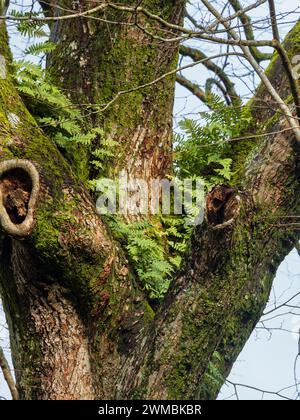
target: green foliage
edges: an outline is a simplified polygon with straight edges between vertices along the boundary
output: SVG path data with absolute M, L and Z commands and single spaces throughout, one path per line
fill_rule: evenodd
M 92 155 L 94 158 L 91 162 L 99 171 L 99 169 L 103 171 L 104 171 L 107 164 L 108 163 L 113 160 L 113 157 L 115 157 L 115 151 L 118 145 L 118 142 L 114 140 L 109 138 L 105 138 L 104 132 L 105 131 L 101 130 L 101 147 L 96 148 L 92 153 Z
M 193 226 L 188 224 L 185 217 L 180 217 L 176 215 L 161 216 L 161 220 L 166 236 L 169 253 L 169 258 L 173 266 L 178 269 L 182 263 L 182 259 L 187 249 L 189 242 L 190 237 L 193 230 Z
M 19 61 L 14 64 L 16 85 L 21 95 L 40 126 L 57 144 L 60 148 L 68 150 L 68 146 L 79 145 L 88 151 L 91 164 L 99 175 L 105 174 L 105 168 L 115 157 L 118 142 L 107 138 L 101 127 L 95 127 L 88 130 L 82 126 L 82 112 L 74 106 L 66 95 L 49 80 L 45 70 L 39 65 L 26 61 Z M 167 290 L 173 274 L 180 266 L 188 245 L 193 226 L 189 224 L 187 215 L 163 215 L 149 221 L 143 220 L 128 223 L 120 217 L 106 216 L 108 223 L 117 239 L 125 246 L 130 261 L 145 289 L 152 298 L 161 298 Z M 219 98 L 212 95 L 212 112 L 201 114 L 202 122 L 186 119 L 180 125 L 183 133 L 176 136 L 175 145 L 174 169 L 177 178 L 202 179 L 207 189 L 217 183 L 228 182 L 232 176 L 231 163 L 231 149 L 229 139 L 238 135 L 248 123 L 248 117 L 243 108 L 227 107 Z M 55 46 L 47 41 L 30 46 L 26 51 L 31 54 L 39 54 L 51 51 Z M 20 28 L 22 33 L 41 34 L 39 23 L 29 26 L 24 22 Z M 90 185 L 93 189 L 96 184 L 95 180 L 91 180 Z M 215 373 L 211 371 L 208 375 L 215 377 Z
M 220 387 L 224 382 L 224 377 L 220 369 L 222 365 L 222 359 L 219 353 L 216 350 L 212 355 L 211 359 L 208 364 L 201 387 L 201 392 L 208 396 L 216 392 L 212 392 L 212 390 L 216 390 L 220 389 Z
M 41 20 L 31 20 L 35 18 L 43 18 L 42 14 L 38 12 L 25 12 L 13 9 L 15 10 L 11 10 L 10 15 L 20 18 L 26 18 L 20 21 L 17 25 L 17 29 L 20 34 L 27 37 L 43 37 L 48 35 L 45 29 L 45 23 Z M 25 19 L 30 17 L 32 19 Z
M 25 54 L 37 55 L 46 54 L 52 52 L 56 48 L 56 44 L 53 43 L 47 40 L 46 41 L 33 44 L 27 47 L 25 51 Z
M 115 140 L 106 138 L 103 130 L 99 127 L 93 128 L 86 133 L 81 125 L 82 116 L 80 111 L 74 106 L 65 94 L 48 80 L 45 70 L 40 66 L 27 61 L 20 61 L 15 63 L 15 77 L 17 89 L 28 104 L 28 107 L 45 133 L 52 137 L 59 147 L 64 149 L 73 144 L 79 144 L 88 149 L 91 157 L 90 162 L 100 173 L 115 155 L 115 150 L 118 144 Z M 152 298 L 161 298 L 168 288 L 172 273 L 181 263 L 181 254 L 186 248 L 186 239 L 183 234 L 184 230 L 183 221 L 170 217 L 164 219 L 165 230 L 147 221 L 128 223 L 118 217 L 108 217 L 108 222 L 115 236 L 125 245 L 130 260 L 144 287 Z M 96 180 L 91 180 L 90 185 L 92 189 L 96 187 Z M 91 148 L 97 142 L 102 147 Z M 170 247 L 170 253 L 166 252 Z
M 118 143 L 110 139 L 105 138 L 104 131 L 98 127 L 93 128 L 86 132 L 81 125 L 82 115 L 79 109 L 74 106 L 67 96 L 48 79 L 45 69 L 40 65 L 34 64 L 30 62 L 22 60 L 14 63 L 16 85 L 19 92 L 26 102 L 28 107 L 45 133 L 53 138 L 60 148 L 66 148 L 70 145 L 75 144 L 79 144 L 91 149 L 92 144 L 96 141 L 101 143 L 101 147 L 91 151 L 92 159 L 90 163 L 99 169 L 104 169 L 104 164 L 108 164 L 114 155 L 114 150 Z M 42 49 L 41 43 L 37 46 L 32 46 L 31 53 Z M 54 46 L 47 42 L 47 48 L 51 48 Z
M 246 108 L 242 107 L 228 107 L 220 98 L 215 95 L 211 94 L 211 112 L 204 112 L 200 114 L 201 121 L 186 119 L 179 123 L 182 133 L 175 136 L 174 162 L 176 175 L 182 178 L 194 176 L 201 177 L 205 183 L 208 190 L 214 185 L 228 182 L 233 174 L 231 168 L 232 159 L 231 152 L 231 139 L 238 136 L 247 126 L 250 120 L 250 117 Z
M 157 219 L 147 220 L 144 219 L 135 221 L 128 222 L 119 216 L 111 215 L 105 217 L 107 222 L 110 227 L 115 238 L 123 244 L 128 253 L 128 257 L 138 276 L 140 281 L 151 298 L 162 298 L 168 289 L 172 275 L 181 265 L 183 257 L 186 251 L 193 228 L 193 226 L 189 225 L 185 217 L 174 215 L 160 215 Z
M 46 71 L 42 67 L 41 65 L 34 64 L 28 61 L 23 60 L 14 62 L 14 76 L 16 81 L 16 85 L 21 95 L 30 98 L 30 102 L 29 106 L 33 108 L 34 114 L 38 119 L 47 116 L 57 120 L 57 125 L 65 119 L 73 120 L 75 125 L 80 119 L 80 114 L 79 110 L 75 108 L 65 94 L 62 93 L 61 90 L 54 86 L 51 81 L 47 79 Z
M 139 278 L 145 289 L 149 294 L 151 298 L 161 298 L 165 293 L 169 286 L 171 275 L 176 267 L 177 261 L 167 254 L 165 244 L 165 237 L 167 233 L 153 224 L 145 220 L 141 220 L 127 223 L 119 217 L 113 217 L 109 216 L 107 219 L 112 231 L 117 239 L 124 244 L 127 250 L 129 259 L 138 274 Z

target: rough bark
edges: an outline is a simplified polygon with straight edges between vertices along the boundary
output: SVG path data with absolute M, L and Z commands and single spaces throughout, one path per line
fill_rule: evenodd
M 295 244 L 297 237 L 292 228 L 281 229 L 277 226 L 288 221 L 285 216 L 299 213 L 299 158 L 294 154 L 293 137 L 281 134 L 264 141 L 256 163 L 250 165 L 248 179 L 244 188 L 237 191 L 234 196 L 237 200 L 225 200 L 225 216 L 220 225 L 211 225 L 208 221 L 196 229 L 192 238 L 191 249 L 187 263 L 174 283 L 153 325 L 144 339 L 140 338 L 141 347 L 131 356 L 132 360 L 140 360 L 132 365 L 125 364 L 126 368 L 119 373 L 123 391 L 134 389 L 137 395 L 152 398 L 187 398 L 214 399 L 233 364 L 259 319 L 267 301 L 274 276 L 278 265 Z M 220 372 L 220 377 L 213 377 L 216 370 Z M 233 218 L 235 222 L 225 223 Z
M 24 399 L 139 398 L 215 398 L 222 384 L 220 378 L 211 378 L 215 367 L 225 377 L 254 327 L 265 305 L 277 265 L 298 239 L 292 228 L 284 230 L 277 228 L 283 217 L 299 212 L 299 152 L 293 136 L 288 131 L 264 137 L 247 147 L 247 160 L 244 150 L 236 149 L 240 166 L 235 186 L 218 186 L 207 199 L 206 222 L 195 230 L 185 265 L 174 281 L 156 316 L 142 293 L 119 244 L 115 243 L 104 223 L 95 213 L 93 202 L 84 186 L 52 141 L 41 132 L 16 92 L 10 74 L 10 55 L 5 27 L 0 24 L 0 56 L 5 65 L 0 72 L 0 124 L 1 198 L 1 222 L 9 219 L 16 231 L 9 231 L 2 222 L 0 255 L 0 288 L 10 329 L 12 352 L 20 397 Z M 157 149 L 161 134 L 168 128 L 156 123 L 163 109 L 158 103 L 151 88 L 147 113 L 140 112 L 146 100 L 143 95 L 132 100 L 124 98 L 94 123 L 104 124 L 110 135 L 116 133 L 133 148 L 132 140 L 140 131 L 150 132 Z M 89 101 L 97 102 L 109 99 L 116 89 L 97 89 L 93 82 L 117 79 L 118 69 L 122 75 L 130 73 L 128 59 L 120 64 L 122 48 L 145 37 L 135 29 L 124 34 L 118 26 L 114 35 L 121 41 L 120 50 L 102 45 L 108 57 L 105 70 L 105 60 L 92 64 L 85 76 L 92 84 L 80 92 L 81 76 L 76 81 L 67 78 L 67 64 L 62 83 L 73 93 L 79 88 L 79 101 L 87 95 Z M 257 120 L 262 133 L 287 127 L 285 121 L 272 110 L 267 113 L 268 123 L 261 124 L 253 107 L 253 132 L 257 132 Z M 162 167 L 156 163 L 149 170 L 147 153 L 139 155 L 142 169 L 127 169 L 134 173 L 163 175 Z M 285 73 L 276 57 L 269 72 L 278 86 L 286 85 Z M 30 229 L 22 233 L 19 228 L 28 216 L 30 199 L 37 193 Z M 144 65 L 149 70 L 148 80 L 154 78 L 157 70 L 157 54 L 151 53 Z M 299 23 L 290 36 L 293 54 L 300 50 Z M 173 89 L 164 99 L 165 121 L 170 121 Z M 33 191 L 34 180 L 24 161 L 32 165 L 38 173 L 38 190 Z M 253 104 L 268 102 L 267 92 L 261 87 Z M 130 70 L 137 73 L 129 83 L 140 83 L 140 66 Z M 172 50 L 164 66 L 174 64 L 176 53 Z M 83 25 L 79 20 L 78 28 L 86 50 Z M 170 14 L 171 6 L 182 7 L 182 3 L 169 1 L 167 6 Z M 114 73 L 110 75 L 113 56 L 116 61 Z M 123 118 L 125 103 L 129 127 Z M 52 56 L 49 65 L 53 66 L 58 57 Z M 89 31 L 89 42 L 95 40 Z M 65 34 L 75 35 L 70 29 Z
M 57 44 L 57 49 L 48 58 L 48 68 L 54 80 L 69 92 L 73 102 L 81 104 L 98 104 L 101 109 L 121 91 L 125 91 L 148 83 L 176 67 L 178 59 L 178 42 L 163 43 L 152 38 L 134 25 L 136 18 L 133 14 L 107 9 L 94 17 L 107 20 L 107 22 L 82 18 L 56 22 L 51 25 L 51 40 Z M 122 96 L 106 110 L 102 112 L 91 106 L 92 114 L 87 117 L 92 125 L 104 128 L 106 135 L 118 141 L 120 145 L 116 153 L 116 158 L 107 169 L 110 175 L 117 174 L 121 169 L 125 169 L 133 176 L 147 180 L 153 177 L 163 178 L 171 173 L 172 125 L 172 114 L 174 95 L 175 75 L 146 88 Z M 174 24 L 182 24 L 185 0 L 148 0 L 143 2 L 143 6 Z M 138 19 L 140 25 L 156 35 L 160 33 L 159 25 L 140 17 Z M 77 4 L 81 11 L 90 7 L 90 2 L 84 0 Z M 70 7 L 70 1 L 66 0 L 58 3 Z M 134 5 L 135 1 L 124 1 L 125 4 Z M 62 14 L 62 10 L 54 9 L 55 14 Z M 173 32 L 166 36 L 174 36 Z
M 130 318 L 133 324 L 138 316 L 143 321 L 142 315 L 148 311 L 148 304 L 141 298 L 141 293 L 134 285 L 132 275 L 122 251 L 113 242 L 105 226 L 95 212 L 94 203 L 80 180 L 78 180 L 52 141 L 43 135 L 19 98 L 10 75 L 10 58 L 5 27 L 1 25 L 0 52 L 5 64 L 5 77 L 0 77 L 0 120 L 1 162 L 10 162 L 9 170 L 3 166 L 0 183 L 3 192 L 12 178 L 20 182 L 20 169 L 24 169 L 24 160 L 34 166 L 39 174 L 38 198 L 35 209 L 33 231 L 29 234 L 21 235 L 6 229 L 6 225 L 2 223 L 1 240 L 1 293 L 11 333 L 11 344 L 18 385 L 21 398 L 89 398 L 95 395 L 102 396 L 100 376 L 91 374 L 91 370 L 97 370 L 100 362 L 103 369 L 107 366 L 97 357 L 91 357 L 91 348 L 96 347 L 95 354 L 99 354 L 99 346 L 103 357 L 111 353 L 118 343 L 108 337 L 108 331 L 112 338 L 117 331 L 122 342 L 123 324 Z M 1 207 L 2 213 L 1 221 L 8 219 L 8 209 L 4 202 Z M 22 225 L 11 220 L 17 233 Z M 113 377 L 115 372 L 110 371 L 106 378 Z

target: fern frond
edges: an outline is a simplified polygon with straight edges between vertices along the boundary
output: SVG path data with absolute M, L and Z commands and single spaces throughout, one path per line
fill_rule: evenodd
M 33 44 L 26 48 L 28 49 L 25 50 L 25 54 L 35 55 L 46 54 L 55 50 L 56 46 L 56 44 L 47 40 L 47 41 L 42 42 Z

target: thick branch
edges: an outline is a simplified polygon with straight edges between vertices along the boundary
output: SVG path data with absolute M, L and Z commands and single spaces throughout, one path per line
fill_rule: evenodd
M 124 330 L 131 331 L 131 344 L 135 343 L 135 328 L 140 329 L 145 321 L 142 315 L 146 311 L 151 312 L 142 294 L 136 286 L 126 258 L 95 211 L 94 203 L 82 183 L 74 175 L 69 165 L 52 141 L 43 134 L 17 94 L 9 70 L 10 56 L 5 28 L 0 24 L 0 55 L 4 58 L 6 65 L 5 77 L 0 77 L 0 159 L 2 194 L 1 221 L 4 232 L 0 242 L 0 290 L 11 333 L 12 355 L 21 399 L 84 399 L 108 397 L 111 393 L 109 383 L 113 383 L 115 372 L 109 371 L 108 366 L 118 360 Z M 91 349 L 103 356 L 99 359 L 90 357 Z M 20 228 L 27 237 L 20 242 Z M 100 379 L 105 373 L 105 386 Z M 20 218 L 25 217 L 25 221 L 20 223 Z
M 179 74 L 176 77 L 176 81 L 182 86 L 186 88 L 188 90 L 199 99 L 204 103 L 209 106 L 208 101 L 208 99 L 204 91 L 196 84 L 187 79 L 183 76 Z
M 152 326 L 140 335 L 139 346 L 124 363 L 125 368 L 119 375 L 119 395 L 129 397 L 133 395 L 151 398 L 215 398 L 223 382 L 211 381 L 212 372 L 217 370 L 225 379 L 238 355 L 263 312 L 278 265 L 299 240 L 299 233 L 291 225 L 289 229 L 279 231 L 273 220 L 278 222 L 291 214 L 298 214 L 300 210 L 299 170 L 300 166 L 299 149 L 292 130 L 286 131 L 284 116 L 275 118 L 273 113 L 267 132 L 274 133 L 260 138 L 257 150 L 253 148 L 245 169 L 240 172 L 244 177 L 238 179 L 239 185 L 243 185 L 244 189 L 225 186 L 217 187 L 208 198 L 206 209 L 206 222 L 196 228 L 192 240 L 190 253 L 185 266 L 175 280 L 167 297 Z M 278 58 L 271 73 L 271 82 L 282 87 L 282 83 L 288 84 Z M 265 89 L 258 89 L 259 97 L 254 98 L 253 116 L 259 114 L 255 108 L 255 103 L 266 102 L 269 92 Z M 253 131 L 258 131 L 254 120 Z M 128 361 L 134 359 L 134 365 Z M 294 48 L 291 42 L 288 47 Z
M 79 19 L 59 20 L 51 29 L 51 40 L 58 44 L 58 48 L 49 55 L 47 62 L 47 70 L 56 84 L 69 91 L 73 102 L 81 104 L 89 103 L 98 104 L 93 112 L 85 112 L 87 125 L 101 127 L 105 133 L 105 137 L 114 139 L 118 144 L 111 160 L 104 169 L 106 175 L 112 177 L 119 176 L 119 172 L 124 169 L 133 176 L 146 180 L 151 176 L 162 178 L 171 173 L 172 112 L 178 53 L 178 42 L 162 44 L 153 40 L 140 30 L 137 24 L 141 24 L 147 28 L 152 24 L 149 17 L 139 12 L 139 8 L 131 7 L 130 12 L 120 6 L 115 7 L 109 3 L 104 3 L 107 7 L 105 16 L 102 10 L 93 13 L 93 20 Z M 168 0 L 163 2 L 143 2 L 153 12 L 157 12 L 172 25 L 182 24 L 185 0 Z M 155 29 L 157 34 L 165 34 L 164 28 L 159 24 Z M 79 10 L 90 7 L 89 1 L 81 3 Z M 93 177 L 98 176 L 96 168 L 91 166 L 90 171 Z M 101 147 L 101 139 L 93 144 L 95 148 Z M 122 22 L 118 25 L 110 22 Z M 79 72 L 77 63 L 81 63 Z M 113 42 L 111 38 L 113 32 Z

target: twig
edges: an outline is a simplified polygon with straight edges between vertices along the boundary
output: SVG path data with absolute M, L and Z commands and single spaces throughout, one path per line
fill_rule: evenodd
M 7 384 L 12 396 L 13 400 L 17 400 L 19 399 L 18 392 L 16 387 L 15 382 L 10 370 L 9 365 L 4 354 L 2 347 L 0 347 L 0 366 L 2 370 L 4 378 Z
M 282 111 L 285 115 L 288 122 L 290 126 L 293 130 L 293 132 L 298 143 L 300 143 L 300 129 L 298 119 L 295 119 L 290 109 L 283 100 L 278 93 L 266 75 L 264 71 L 259 65 L 253 56 L 249 48 L 241 43 L 240 47 L 248 61 L 251 65 L 264 84 L 269 93 L 278 104 Z M 224 20 L 223 18 L 211 3 L 207 0 L 202 0 L 202 2 L 207 8 L 223 25 L 233 39 L 237 42 L 241 41 L 237 33 L 233 30 L 230 27 Z

